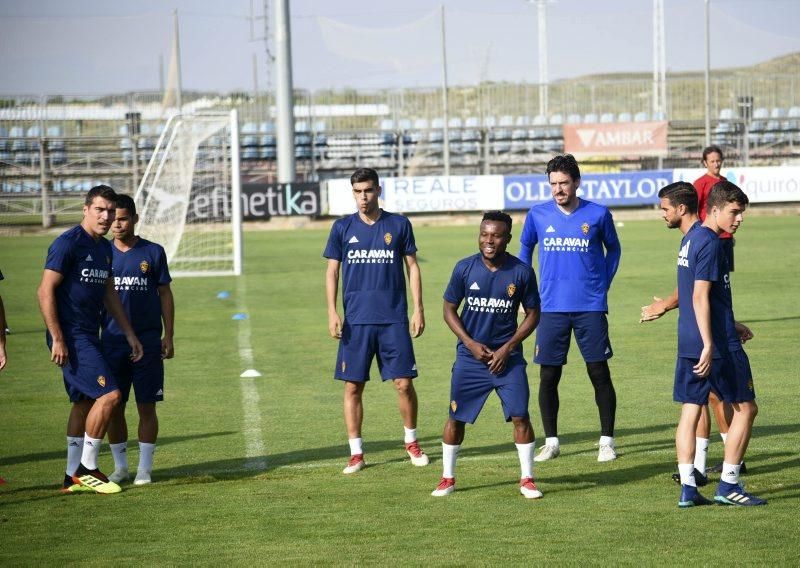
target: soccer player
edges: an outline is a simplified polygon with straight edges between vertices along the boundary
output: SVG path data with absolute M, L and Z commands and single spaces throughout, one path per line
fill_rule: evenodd
M 133 328 L 143 347 L 143 358 L 135 363 L 130 360 L 128 346 L 123 331 L 115 320 L 105 314 L 101 341 L 104 354 L 118 383 L 122 399 L 113 411 L 108 431 L 108 437 L 115 464 L 115 470 L 108 478 L 117 483 L 128 479 L 127 445 L 128 433 L 125 409 L 133 385 L 139 418 L 138 434 L 139 448 L 139 463 L 133 485 L 143 485 L 151 482 L 151 474 L 158 430 L 156 402 L 163 400 L 164 376 L 164 360 L 174 357 L 173 337 L 174 333 L 174 300 L 170 285 L 171 279 L 163 247 L 136 235 L 135 228 L 138 218 L 134 201 L 129 195 L 118 195 L 116 213 L 111 229 L 114 238 L 112 245 L 112 270 L 115 288 Z
M 38 293 L 39 305 L 47 328 L 46 339 L 53 362 L 62 368 L 64 384 L 72 405 L 67 426 L 67 464 L 62 491 L 69 492 L 91 490 L 100 493 L 118 493 L 121 487 L 111 481 L 97 468 L 97 457 L 113 410 L 121 398 L 113 373 L 102 354 L 99 335 L 102 308 L 106 309 L 117 322 L 125 335 L 133 362 L 142 358 L 142 348 L 125 314 L 111 278 L 111 250 L 109 241 L 104 238 L 114 219 L 117 195 L 110 186 L 100 185 L 92 188 L 86 195 L 82 223 L 60 235 L 50 246 Z
M 722 477 L 714 499 L 723 504 L 750 506 L 766 504 L 763 500 L 745 492 L 739 483 L 740 464 L 748 443 L 757 409 L 749 362 L 742 346 L 743 337 L 752 337 L 752 333 L 734 320 L 727 262 L 718 234 L 724 230 L 733 234 L 738 228 L 748 201 L 746 195 L 732 183 L 723 180 L 715 186 L 709 197 L 709 211 L 705 223 L 701 224 L 696 216 L 697 196 L 693 187 L 685 182 L 677 182 L 664 187 L 659 193 L 661 210 L 668 227 L 680 229 L 684 234 L 677 259 L 678 280 L 678 348 L 673 399 L 683 404 L 676 434 L 676 447 L 681 484 L 681 494 L 678 505 L 683 508 L 713 503 L 698 493 L 694 471 L 696 433 L 703 405 L 707 403 L 709 391 L 715 390 L 720 399 L 731 403 L 734 413 L 726 445 Z
M 426 466 L 429 462 L 428 456 L 420 449 L 416 432 L 418 402 L 412 379 L 418 375 L 411 338 L 421 336 L 425 326 L 420 269 L 416 259 L 416 246 L 411 224 L 406 217 L 384 211 L 379 206 L 380 187 L 377 171 L 369 168 L 359 168 L 349 178 L 358 211 L 334 222 L 323 256 L 328 259 L 326 275 L 326 292 L 329 334 L 340 342 L 334 377 L 344 382 L 344 415 L 349 441 L 351 458 L 342 473 L 349 474 L 358 472 L 366 466 L 361 435 L 363 416 L 362 396 L 373 357 L 377 356 L 378 366 L 383 380 L 393 380 L 398 393 L 400 411 L 404 425 L 404 439 L 406 452 L 415 466 Z M 407 269 L 413 302 L 413 311 L 409 327 L 403 262 Z M 345 318 L 343 323 L 337 311 L 337 298 L 340 269 L 342 273 L 342 297 Z
M 607 294 L 621 259 L 621 247 L 610 211 L 605 207 L 577 197 L 580 181 L 580 169 L 574 157 L 568 154 L 556 156 L 548 162 L 546 169 L 554 200 L 531 208 L 526 218 L 521 237 L 520 259 L 530 265 L 534 247 L 539 244 L 541 320 L 537 330 L 534 361 L 540 365 L 539 403 L 546 439 L 534 461 L 540 462 L 558 457 L 560 453 L 557 424 L 559 408 L 558 386 L 567 357 L 573 330 L 593 386 L 601 423 L 598 462 L 616 460 L 614 434 L 616 395 L 607 361 L 613 354 L 609 338 L 607 318 L 608 307 Z
M 539 318 L 539 297 L 535 275 L 532 268 L 506 252 L 511 236 L 512 218 L 501 211 L 490 211 L 483 215 L 478 240 L 479 253 L 457 262 L 444 295 L 443 313 L 445 322 L 457 337 L 456 359 L 452 369 L 449 417 L 444 428 L 442 447 L 443 455 L 443 475 L 432 495 L 438 497 L 451 494 L 455 488 L 455 468 L 457 456 L 464 439 L 466 423 L 474 424 L 490 392 L 495 391 L 501 400 L 506 421 L 513 423 L 515 444 L 518 452 L 521 470 L 520 492 L 527 498 L 533 499 L 542 497 L 533 480 L 534 431 L 528 413 L 529 389 L 522 343 L 535 329 Z M 517 326 L 517 316 L 520 304 L 526 313 L 521 325 Z M 464 305 L 460 317 L 457 311 L 463 300 Z

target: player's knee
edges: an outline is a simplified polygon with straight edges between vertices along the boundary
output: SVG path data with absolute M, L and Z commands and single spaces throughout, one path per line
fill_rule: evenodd
M 118 406 L 122 403 L 122 399 L 121 394 L 119 390 L 115 390 L 108 393 L 99 398 L 96 402 L 100 403 L 113 408 Z
M 137 408 L 140 419 L 152 419 L 156 417 L 156 403 L 141 403 L 137 404 Z
M 591 381 L 596 386 L 610 384 L 611 382 L 610 370 L 607 361 L 603 361 L 599 362 L 586 363 L 587 372 Z
M 556 388 L 561 378 L 562 370 L 562 366 L 546 365 L 540 365 L 540 381 L 542 386 L 546 388 Z
M 532 425 L 530 421 L 529 417 L 511 417 L 512 424 L 516 430 L 521 431 L 532 429 Z
M 404 396 L 409 396 L 415 393 L 413 383 L 411 379 L 395 379 L 394 382 L 397 391 L 399 395 Z

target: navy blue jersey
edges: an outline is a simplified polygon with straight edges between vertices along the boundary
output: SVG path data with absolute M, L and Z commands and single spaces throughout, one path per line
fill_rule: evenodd
M 169 284 L 171 280 L 163 247 L 140 237 L 133 247 L 123 252 L 112 244 L 112 272 L 114 279 L 114 287 L 118 293 L 126 314 L 140 342 L 151 341 L 160 341 L 162 332 L 162 310 L 158 290 L 159 286 Z M 103 331 L 103 340 L 122 343 L 127 343 L 124 334 L 116 321 L 107 312 L 104 316 Z
M 607 293 L 620 262 L 621 248 L 610 211 L 605 207 L 579 198 L 579 205 L 571 214 L 565 214 L 553 200 L 533 207 L 527 215 L 521 235 L 520 259 L 530 265 L 534 246 L 539 245 L 539 267 L 540 289 L 543 312 L 559 312 L 608 311 Z
M 400 215 L 382 211 L 378 220 L 372 226 L 365 223 L 357 212 L 334 222 L 323 256 L 342 263 L 342 292 L 345 320 L 349 324 L 383 324 L 408 322 L 405 276 L 404 271 L 404 257 L 417 252 L 411 224 L 407 218 Z
M 111 274 L 111 243 L 103 237 L 96 241 L 79 225 L 61 234 L 49 247 L 45 268 L 61 273 L 64 278 L 62 282 L 56 289 L 56 297 L 58 317 L 63 333 L 67 336 L 72 337 L 78 334 L 88 334 L 96 337 L 99 333 L 104 296 L 106 292 L 106 283 Z
M 493 273 L 483 262 L 481 253 L 479 253 L 459 261 L 456 265 L 444 295 L 445 300 L 457 306 L 464 302 L 460 317 L 469 336 L 493 350 L 506 343 L 514 334 L 518 326 L 517 321 L 518 310 L 520 305 L 527 309 L 539 307 L 540 301 L 534 269 L 507 253 L 505 262 Z M 459 339 L 457 349 L 458 355 L 473 356 Z
M 698 221 L 687 232 L 682 239 L 677 261 L 679 305 L 678 330 L 678 357 L 699 359 L 703 345 L 696 319 L 693 304 L 694 283 L 699 280 L 711 282 L 710 297 L 711 326 L 714 345 L 714 358 L 722 358 L 726 353 L 742 349 L 741 342 L 735 330 L 729 272 L 721 241 L 715 232 L 705 227 Z

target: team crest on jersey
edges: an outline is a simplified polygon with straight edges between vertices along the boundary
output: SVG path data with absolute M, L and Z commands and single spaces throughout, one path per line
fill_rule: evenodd
M 149 268 L 149 264 L 146 260 L 142 260 L 144 261 L 141 261 L 139 266 L 142 273 L 145 274 L 148 272 Z
M 392 234 L 390 233 L 386 233 L 384 236 L 384 241 L 387 246 L 391 245 L 392 239 Z
M 581 225 L 581 229 L 584 235 L 587 235 L 589 231 L 590 227 L 588 223 L 584 223 Z
M 453 413 L 454 411 L 454 414 L 457 410 L 458 405 L 456 401 L 455 400 L 451 400 L 450 407 Z
M 106 383 L 106 379 L 103 375 L 99 375 L 97 379 L 98 384 L 102 387 L 105 387 Z
M 509 297 L 513 297 L 516 290 L 516 286 L 513 282 L 507 286 L 507 293 Z

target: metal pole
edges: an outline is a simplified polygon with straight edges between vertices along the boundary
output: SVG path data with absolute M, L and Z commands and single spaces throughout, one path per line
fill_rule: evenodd
M 441 6 L 441 43 L 442 51 L 443 109 L 443 151 L 444 175 L 449 177 L 450 173 L 449 131 L 448 87 L 447 70 L 445 22 L 445 14 L 444 3 Z
M 275 31 L 276 74 L 276 114 L 277 156 L 277 183 L 292 183 L 295 179 L 296 173 L 294 147 L 294 126 L 290 23 L 289 0 L 276 0 L 274 4 L 275 8 L 274 27 Z
M 704 0 L 705 16 L 705 72 L 704 76 L 705 96 L 705 146 L 708 147 L 711 143 L 711 129 L 710 125 L 711 119 L 711 105 L 710 82 L 710 12 L 709 8 L 710 4 L 710 0 Z
M 179 29 L 178 12 L 176 8 L 173 13 L 174 33 L 174 40 L 176 59 L 177 82 L 176 95 L 176 103 L 180 113 L 182 110 L 182 82 L 181 61 L 180 48 Z
M 659 75 L 658 70 L 659 60 L 658 37 L 658 29 L 657 16 L 658 12 L 657 8 L 658 0 L 653 0 L 653 23 L 652 21 L 653 61 L 652 110 L 654 117 L 659 111 L 659 94 L 658 81 Z
M 238 112 L 233 108 L 230 112 L 231 146 L 231 194 L 234 256 L 233 261 L 233 270 L 235 275 L 241 275 L 242 271 L 242 212 L 239 145 Z
M 546 117 L 548 115 L 549 103 L 549 95 L 548 91 L 549 87 L 547 47 L 546 16 L 546 4 L 547 0 L 538 0 L 537 10 L 538 18 L 538 27 L 539 35 L 538 39 L 539 71 L 539 114 Z
M 663 0 L 658 0 L 659 4 L 659 52 L 660 74 L 660 101 L 661 111 L 663 115 L 662 119 L 667 119 L 668 110 L 666 92 L 666 65 L 665 44 L 666 40 L 665 35 L 665 28 L 664 7 Z
M 51 214 L 50 193 L 50 187 L 51 181 L 49 169 L 49 141 L 43 137 L 40 131 L 39 147 L 40 187 L 42 203 L 42 227 L 47 228 L 51 227 L 53 222 L 53 218 Z

